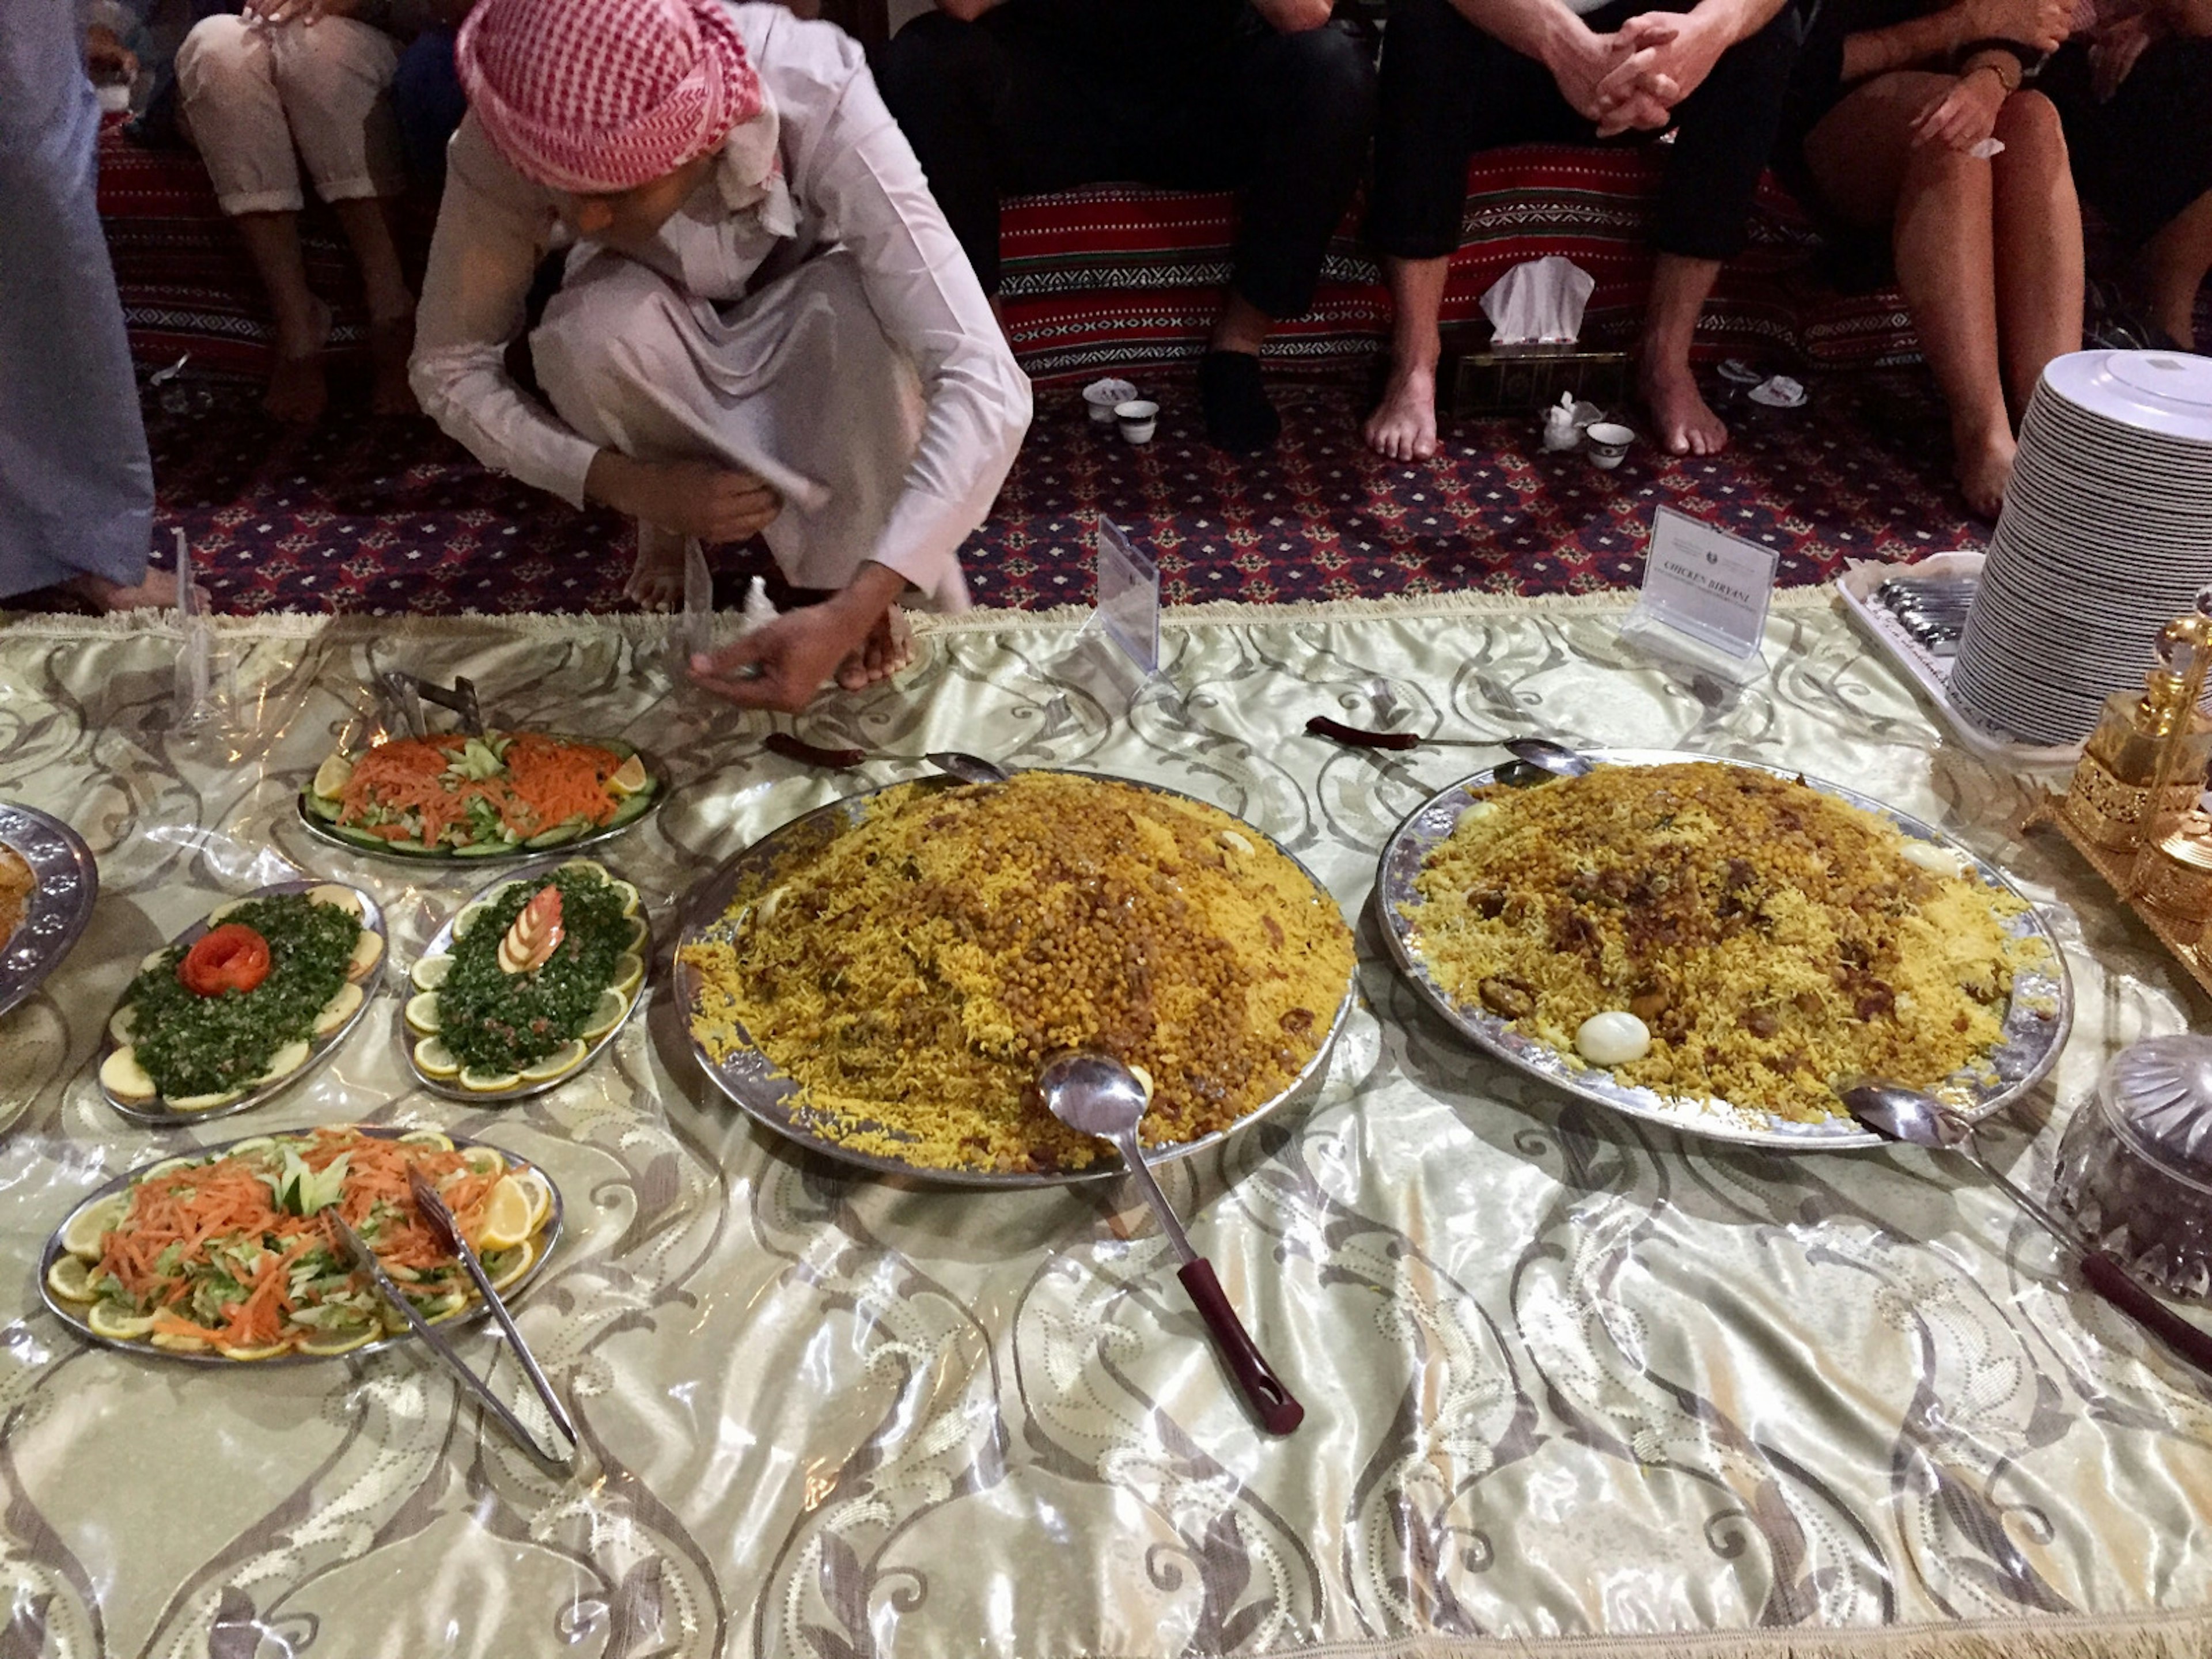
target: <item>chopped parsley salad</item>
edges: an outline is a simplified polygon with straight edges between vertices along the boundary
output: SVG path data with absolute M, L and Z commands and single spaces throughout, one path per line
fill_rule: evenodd
M 641 817 L 653 804 L 659 785 L 635 750 L 619 742 L 585 742 L 546 733 L 491 732 L 480 737 L 449 732 L 380 742 L 356 757 L 335 753 L 325 761 L 301 799 L 305 811 L 333 835 L 374 850 L 423 856 L 479 856 L 553 847 L 592 831 L 620 827 Z
M 306 891 L 262 895 L 222 907 L 196 940 L 175 942 L 148 957 L 109 1025 L 116 1046 L 101 1065 L 100 1081 L 112 1097 L 131 1105 L 161 1099 L 172 1110 L 208 1110 L 227 1104 L 305 1066 L 316 1040 L 343 1029 L 365 1000 L 362 984 L 380 962 L 383 939 L 365 924 L 362 901 L 353 890 L 331 884 Z
M 500 1093 L 546 1084 L 582 1066 L 596 1043 L 625 1020 L 643 977 L 642 948 L 648 935 L 637 890 L 593 861 L 580 858 L 544 874 L 520 877 L 493 888 L 456 916 L 447 951 L 427 957 L 413 970 L 417 990 L 404 1014 L 418 1039 L 412 1052 L 417 1071 L 435 1083 L 454 1082 L 469 1093 Z
M 405 1328 L 403 1317 L 348 1261 L 325 1215 L 333 1209 L 352 1226 L 426 1320 L 450 1318 L 476 1301 L 471 1282 L 414 1204 L 408 1170 L 418 1166 L 438 1188 L 496 1289 L 515 1283 L 544 1255 L 553 1190 L 538 1171 L 487 1146 L 461 1146 L 430 1130 L 396 1136 L 346 1127 L 251 1139 L 204 1155 L 167 1159 L 134 1175 L 126 1188 L 83 1204 L 62 1227 L 45 1282 L 61 1311 L 100 1337 L 240 1360 L 341 1353 Z

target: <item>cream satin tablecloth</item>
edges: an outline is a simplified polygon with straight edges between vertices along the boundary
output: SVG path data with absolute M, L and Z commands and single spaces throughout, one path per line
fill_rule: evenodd
M 139 957 L 223 896 L 303 870 L 367 882 L 386 902 L 403 965 L 466 890 L 311 842 L 292 818 L 296 785 L 362 711 L 372 666 L 472 675 L 503 723 L 620 732 L 667 757 L 680 792 L 611 855 L 667 922 L 689 882 L 768 829 L 856 786 L 763 753 L 765 723 L 667 685 L 647 628 L 604 622 L 258 624 L 220 636 L 236 692 L 226 733 L 167 732 L 173 640 L 153 629 L 21 617 L 0 629 L 0 793 L 64 815 L 96 848 L 104 886 L 94 927 L 42 994 L 0 1024 L 0 1251 L 9 1319 L 0 1354 L 0 1656 L 407 1656 L 969 1659 L 1335 1652 L 1693 1655 L 2199 1656 L 2212 1644 L 2212 1394 L 2094 1300 L 2063 1287 L 2046 1243 L 1956 1164 L 1895 1151 L 1788 1158 L 1696 1143 L 1573 1104 L 1463 1048 L 1401 991 L 1363 930 L 1363 1012 L 1318 1105 L 1171 1170 L 1168 1190 L 1310 1416 L 1286 1441 L 1256 1434 L 1179 1288 L 1164 1242 L 1126 1192 L 969 1196 L 859 1180 L 792 1154 L 707 1090 L 664 993 L 588 1076 L 514 1110 L 475 1111 L 410 1089 L 389 991 L 334 1065 L 268 1109 L 200 1131 L 204 1139 L 343 1120 L 432 1123 L 488 1137 L 541 1163 L 566 1194 L 569 1231 L 520 1316 L 586 1437 L 576 1480 L 556 1485 L 515 1454 L 418 1351 L 283 1370 L 204 1370 L 84 1346 L 37 1304 L 34 1253 L 83 1190 L 179 1142 L 118 1121 L 92 1080 L 102 1022 Z M 1498 755 L 1476 746 L 1375 758 L 1303 736 L 1310 714 L 1370 719 L 1379 681 L 1416 706 L 1413 727 L 1478 740 L 1532 727 L 1592 742 L 1703 749 L 1804 767 L 1945 824 L 2070 911 L 2079 1024 L 2055 1081 L 1992 1144 L 2031 1182 L 2112 1048 L 2191 1018 L 2177 973 L 2054 839 L 2012 840 L 2023 788 L 1952 746 L 1817 593 L 1777 605 L 1767 681 L 1731 707 L 1675 687 L 1615 644 L 1616 607 L 1519 603 L 1176 618 L 1163 677 L 1134 696 L 1071 625 L 993 618 L 930 634 L 919 672 L 797 722 L 809 738 L 911 756 L 940 745 L 1161 781 L 1247 817 L 1297 851 L 1357 915 L 1385 835 L 1420 797 Z

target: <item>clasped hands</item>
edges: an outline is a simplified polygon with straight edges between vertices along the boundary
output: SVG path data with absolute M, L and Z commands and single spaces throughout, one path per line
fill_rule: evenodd
M 1638 14 L 1612 33 L 1596 33 L 1575 19 L 1563 50 L 1550 65 L 1563 97 L 1595 125 L 1598 137 L 1613 137 L 1632 130 L 1658 131 L 1671 124 L 1674 106 L 1702 83 L 1729 43 L 1710 21 L 1694 12 Z

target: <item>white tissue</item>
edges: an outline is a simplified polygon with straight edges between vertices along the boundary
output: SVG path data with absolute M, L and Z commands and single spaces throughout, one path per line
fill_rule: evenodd
M 1970 148 L 1966 153 L 1973 159 L 1990 160 L 2002 153 L 2006 147 L 2002 141 L 1991 137 L 1986 137 Z
M 1568 343 L 1577 341 L 1584 310 L 1595 286 L 1595 278 L 1564 257 L 1554 255 L 1516 264 L 1482 295 L 1480 307 L 1494 325 L 1493 344 Z
M 775 619 L 779 613 L 767 595 L 763 579 L 757 574 L 751 578 L 743 602 L 741 617 L 738 631 L 740 636 L 752 633 Z

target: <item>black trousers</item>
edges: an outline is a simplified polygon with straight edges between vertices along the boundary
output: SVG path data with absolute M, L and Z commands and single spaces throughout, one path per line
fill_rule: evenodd
M 1310 308 L 1327 248 L 1359 181 L 1374 112 L 1375 73 L 1365 48 L 1337 27 L 1280 34 L 1248 10 L 1231 40 L 1199 61 L 1085 63 L 1014 1 L 969 24 L 933 11 L 912 20 L 878 54 L 875 76 L 988 294 L 999 289 L 999 200 L 1002 195 L 1125 179 L 1182 189 L 1236 189 L 1240 206 L 1232 283 L 1237 292 L 1269 318 L 1295 317 Z
M 2149 45 L 2108 101 L 2095 99 L 2087 47 L 2070 40 L 2053 58 L 2034 84 L 2051 99 L 2060 114 L 2079 194 L 2130 245 L 2147 241 L 2212 187 L 2212 38 L 2168 38 Z
M 1446 0 L 1393 0 L 1382 55 L 1370 238 L 1382 253 L 1415 259 L 1448 256 L 1460 246 L 1468 156 L 1474 153 L 1517 143 L 1595 143 L 1592 125 L 1565 100 L 1547 69 L 1474 26 Z M 1725 52 L 1705 82 L 1677 106 L 1674 137 L 1656 210 L 1653 240 L 1661 252 L 1723 261 L 1742 251 L 1752 200 L 1771 152 L 1802 31 L 1796 12 L 1787 6 L 1765 28 Z M 1583 19 L 1595 32 L 1610 33 L 1641 12 L 1687 10 L 1694 0 L 1615 0 Z

